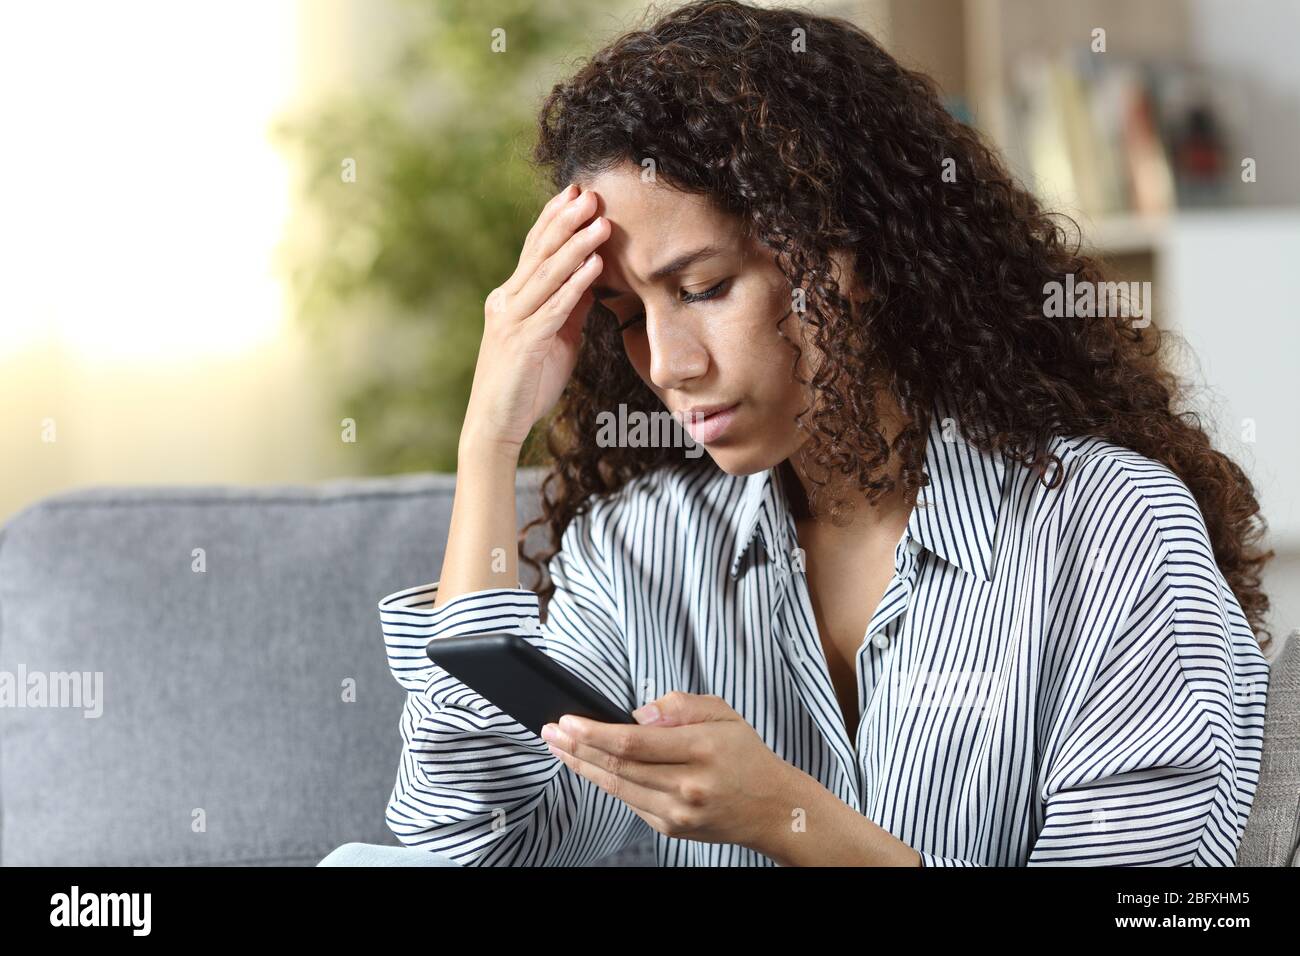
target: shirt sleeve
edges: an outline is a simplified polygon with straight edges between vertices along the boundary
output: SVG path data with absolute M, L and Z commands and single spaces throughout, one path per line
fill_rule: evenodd
M 1044 821 L 1027 860 L 1027 866 L 1233 866 L 1259 778 L 1269 665 L 1250 631 L 1242 611 L 1214 565 L 1207 544 L 1194 535 L 1159 538 L 1140 565 L 1112 569 L 1112 573 L 1135 573 L 1142 586 L 1112 640 L 1105 642 L 1097 663 L 1081 662 L 1091 675 L 1051 761 L 1041 796 Z M 979 866 L 975 861 L 920 851 L 923 866 Z
M 582 866 L 618 850 L 650 832 L 649 825 L 625 805 L 551 755 L 544 741 L 428 658 L 424 648 L 432 639 L 494 632 L 520 635 L 629 711 L 638 706 L 629 672 L 628 655 L 610 586 L 592 532 L 594 517 L 589 510 L 575 517 L 562 536 L 561 548 L 548 565 L 554 588 L 545 625 L 540 622 L 538 594 L 522 588 L 489 589 L 462 594 L 434 610 L 437 582 L 406 588 L 384 597 L 378 604 L 390 671 L 407 692 L 400 723 L 403 752 L 385 818 L 390 829 L 402 843 L 449 855 L 463 865 Z

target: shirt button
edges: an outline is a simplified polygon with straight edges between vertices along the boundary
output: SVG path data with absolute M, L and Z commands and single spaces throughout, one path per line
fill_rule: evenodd
M 890 643 L 889 637 L 882 632 L 877 634 L 872 638 L 872 642 L 878 649 L 884 649 L 888 647 Z

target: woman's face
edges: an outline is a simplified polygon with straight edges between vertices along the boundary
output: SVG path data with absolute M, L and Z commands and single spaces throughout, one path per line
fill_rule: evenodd
M 792 310 L 792 289 L 768 250 L 759 243 L 742 241 L 740 221 L 714 208 L 706 199 L 642 180 L 639 168 L 629 163 L 580 184 L 597 193 L 597 213 L 611 221 L 611 236 L 597 249 L 604 264 L 592 287 L 595 296 L 616 318 L 630 363 L 663 404 L 724 471 L 738 476 L 764 470 L 790 457 L 808 436 L 795 425 L 795 416 L 811 402 L 811 393 L 793 379 L 794 352 L 777 331 L 778 322 Z M 799 374 L 806 380 L 816 361 L 796 312 L 781 327 L 804 348 Z M 691 409 L 731 408 L 716 420 L 701 420 Z M 588 321 L 601 320 L 598 311 Z

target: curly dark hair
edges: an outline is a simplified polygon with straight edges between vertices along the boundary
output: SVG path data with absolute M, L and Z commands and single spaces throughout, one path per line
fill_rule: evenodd
M 950 115 L 929 76 L 904 68 L 858 26 L 793 8 L 757 8 L 731 0 L 703 0 L 670 11 L 600 49 L 544 99 L 532 161 L 556 187 L 651 157 L 660 182 L 709 198 L 770 249 L 792 288 L 804 288 L 809 338 L 824 359 L 811 379 L 818 407 L 798 417 L 809 438 L 799 453 L 819 471 L 846 476 L 871 502 L 897 487 L 884 468 L 897 453 L 905 493 L 921 487 L 929 410 L 942 390 L 967 441 L 1035 468 L 1048 488 L 1067 480 L 1058 457 L 1043 452 L 1044 431 L 1101 438 L 1165 464 L 1185 483 L 1199 504 L 1220 567 L 1264 650 L 1271 645 L 1259 572 L 1273 554 L 1257 545 L 1266 528 L 1252 484 L 1240 467 L 1213 446 L 1196 413 L 1174 411 L 1186 390 L 1164 355 L 1171 332 L 1129 317 L 1044 318 L 1045 284 L 1104 281 L 1100 262 L 1080 252 L 1080 241 L 1017 182 L 979 132 Z M 542 486 L 542 513 L 520 532 L 521 558 L 542 574 L 569 523 L 597 496 L 613 494 L 639 475 L 665 467 L 716 467 L 708 456 L 684 461 L 681 448 L 597 448 L 598 412 L 625 403 L 628 410 L 662 414 L 662 404 L 631 367 L 613 322 L 588 322 L 573 376 L 551 417 L 542 426 L 550 467 Z M 829 254 L 849 249 L 858 277 L 870 293 L 865 304 L 841 296 Z M 886 388 L 910 422 L 891 444 L 878 428 L 876 393 Z M 550 548 L 535 558 L 523 552 L 524 536 L 539 523 L 550 527 Z M 539 591 L 544 607 L 555 589 L 549 580 Z

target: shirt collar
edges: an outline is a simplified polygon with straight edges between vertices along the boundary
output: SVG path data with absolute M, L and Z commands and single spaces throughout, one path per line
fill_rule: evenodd
M 921 546 L 982 581 L 990 581 L 998 514 L 1001 506 L 1007 462 L 1001 453 L 977 450 L 963 439 L 945 396 L 940 395 L 933 407 L 922 468 L 930 481 L 920 491 L 905 533 Z M 778 466 L 746 476 L 738 516 L 738 535 L 729 574 L 737 577 L 742 560 L 758 536 L 772 561 L 785 562 L 788 507 Z

